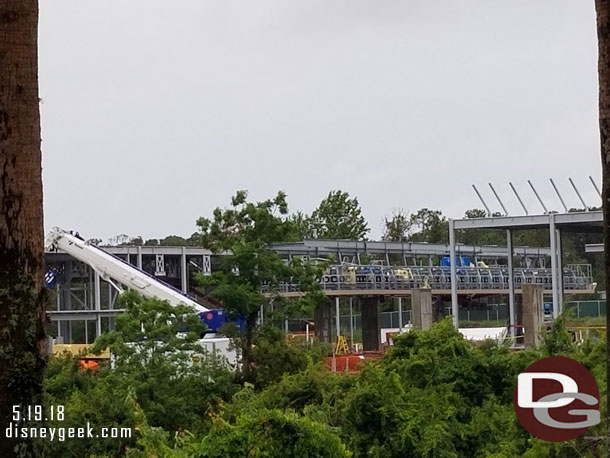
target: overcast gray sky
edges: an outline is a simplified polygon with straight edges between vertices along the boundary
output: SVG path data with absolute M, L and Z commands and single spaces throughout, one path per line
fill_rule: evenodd
M 594 1 L 565 0 L 299 0 L 171 0 L 40 0 L 40 76 L 46 229 L 56 226 L 78 230 L 83 236 L 106 238 L 121 233 L 148 238 L 171 234 L 188 235 L 196 230 L 195 220 L 228 203 L 235 189 L 248 189 L 252 198 L 261 200 L 285 190 L 292 210 L 311 212 L 330 189 L 342 189 L 358 197 L 375 239 L 381 235 L 382 217 L 397 208 L 413 211 L 425 207 L 441 210 L 449 217 L 461 217 L 467 208 L 481 207 L 470 185 L 493 182 L 513 213 L 520 213 L 507 181 L 515 183 L 532 211 L 540 212 L 525 180 L 533 179 L 550 207 L 561 210 L 547 179 L 554 176 L 571 207 L 578 202 L 566 179 L 575 178 L 589 204 L 600 203 L 587 179 L 590 174 L 600 183 Z

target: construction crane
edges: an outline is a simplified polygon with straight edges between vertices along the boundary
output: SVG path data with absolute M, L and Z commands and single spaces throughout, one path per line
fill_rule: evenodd
M 73 234 L 56 227 L 52 231 L 47 239 L 47 247 L 56 250 L 60 250 L 89 265 L 101 278 L 109 283 L 120 292 L 124 291 L 122 285 L 134 290 L 143 296 L 151 298 L 153 297 L 168 301 L 173 307 L 182 304 L 193 307 L 197 313 L 206 312 L 210 310 L 198 303 L 181 291 L 161 281 L 155 277 Z

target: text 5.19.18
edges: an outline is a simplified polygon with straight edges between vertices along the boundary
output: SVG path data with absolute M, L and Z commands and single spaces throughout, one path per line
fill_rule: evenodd
M 27 405 L 29 406 L 13 405 L 13 414 L 12 418 L 13 422 L 28 421 L 64 421 L 64 406 L 60 405 L 54 406 L 55 405 L 48 406 L 46 412 L 42 405 Z

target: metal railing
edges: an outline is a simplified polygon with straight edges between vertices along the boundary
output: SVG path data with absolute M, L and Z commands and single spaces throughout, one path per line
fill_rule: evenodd
M 459 311 L 459 321 L 482 322 L 506 321 L 509 315 L 508 304 L 491 304 L 486 306 L 466 308 L 462 306 Z M 566 308 L 574 310 L 574 317 L 578 318 L 601 317 L 606 315 L 606 300 L 591 300 L 589 301 L 571 301 L 566 304 Z M 379 324 L 380 328 L 399 328 L 399 311 L 389 311 L 379 313 Z M 302 331 L 303 323 L 313 321 L 313 319 L 306 320 L 290 319 L 288 322 L 288 330 L 296 332 Z M 350 315 L 340 315 L 340 327 L 344 330 L 350 330 Z M 411 310 L 402 310 L 402 322 L 403 326 L 411 321 Z M 361 316 L 359 313 L 352 315 L 354 329 L 361 329 Z M 445 307 L 445 315 L 451 315 L 451 307 Z
M 335 265 L 330 267 L 325 275 L 320 279 L 323 289 L 332 291 L 341 290 L 408 290 L 416 288 L 427 287 L 434 289 L 447 290 L 451 289 L 451 272 L 449 266 L 416 266 L 402 267 Z M 507 266 L 492 266 L 490 267 L 457 267 L 457 290 L 506 290 L 509 286 Z M 591 288 L 592 280 L 591 265 L 571 265 L 563 268 L 563 285 L 565 290 L 585 290 Z M 525 284 L 538 284 L 543 285 L 545 289 L 551 289 L 552 285 L 551 269 L 545 268 L 514 268 L 514 288 L 519 289 Z M 283 283 L 279 285 L 279 293 L 299 292 L 299 285 L 292 283 Z
M 573 317 L 580 318 L 601 317 L 606 315 L 606 300 L 589 300 L 587 301 L 574 301 L 568 302 L 566 308 L 573 311 Z

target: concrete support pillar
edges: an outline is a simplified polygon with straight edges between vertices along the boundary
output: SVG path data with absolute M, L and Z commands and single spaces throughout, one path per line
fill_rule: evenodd
M 433 322 L 432 301 L 432 290 L 428 288 L 424 289 L 422 288 L 412 289 L 412 321 L 414 328 L 425 330 L 430 328 Z
M 316 337 L 319 341 L 329 343 L 332 341 L 331 329 L 331 305 L 330 301 L 326 303 L 317 307 L 314 312 L 315 332 Z
M 378 351 L 380 347 L 380 335 L 379 316 L 380 302 L 379 297 L 367 297 L 361 299 L 361 321 L 362 329 L 363 351 Z
M 523 286 L 523 301 L 522 305 L 523 309 L 523 316 L 525 331 L 524 340 L 524 344 L 526 348 L 534 347 L 538 345 L 540 341 L 540 330 L 543 325 L 544 314 L 543 291 L 543 285 L 528 284 Z
M 138 269 L 142 270 L 142 250 L 141 246 L 138 246 L 137 249 L 137 265 Z

